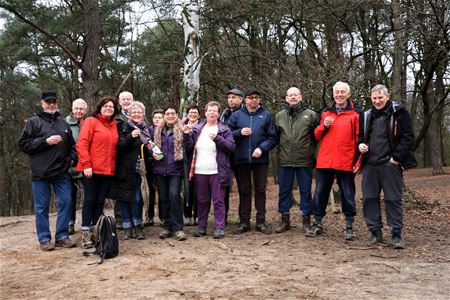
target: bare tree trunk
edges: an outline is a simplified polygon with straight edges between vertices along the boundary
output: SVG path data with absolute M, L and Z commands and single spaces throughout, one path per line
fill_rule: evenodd
M 99 5 L 97 0 L 85 0 L 85 7 L 84 5 L 85 13 L 86 30 L 85 47 L 85 57 L 82 63 L 82 73 L 83 97 L 90 107 L 94 107 L 97 101 L 98 93 L 100 90 L 98 83 L 99 61 L 99 55 L 101 40 L 101 20 L 99 10 Z
M 393 17 L 392 20 L 395 42 L 394 44 L 395 46 L 393 50 L 393 60 L 392 83 L 391 89 L 392 91 L 392 98 L 404 104 L 406 100 L 403 93 L 402 86 L 403 64 L 403 60 L 404 56 L 403 52 L 405 48 L 405 44 L 404 35 L 403 29 L 400 17 L 401 12 L 399 2 L 398 0 L 392 0 L 391 4 Z
M 187 106 L 191 103 L 197 103 L 198 99 L 200 84 L 200 70 L 201 64 L 199 44 L 200 39 L 199 32 L 199 9 L 198 0 L 184 0 L 182 12 L 182 18 L 183 24 L 185 45 L 184 52 L 183 84 L 183 88 L 180 104 L 180 113 L 184 114 Z

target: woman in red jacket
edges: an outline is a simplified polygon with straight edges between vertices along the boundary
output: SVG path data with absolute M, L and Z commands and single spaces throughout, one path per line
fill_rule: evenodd
M 78 155 L 78 160 L 77 171 L 83 172 L 84 202 L 82 212 L 82 244 L 83 248 L 88 248 L 92 247 L 93 243 L 89 232 L 95 225 L 103 210 L 105 199 L 108 194 L 115 170 L 116 160 L 116 148 L 118 141 L 118 133 L 114 117 L 118 111 L 118 107 L 117 100 L 112 96 L 106 96 L 101 99 L 91 117 L 87 118 L 83 123 L 76 147 Z
M 337 82 L 333 87 L 333 96 L 334 100 L 331 105 L 322 111 L 321 116 L 320 125 L 316 127 L 314 132 L 316 140 L 320 141 L 320 146 L 317 160 L 316 185 L 315 194 L 313 200 L 313 213 L 315 218 L 315 222 L 306 233 L 306 236 L 313 237 L 323 233 L 322 220 L 325 215 L 329 196 L 335 176 L 341 193 L 342 210 L 345 216 L 346 224 L 344 235 L 345 240 L 353 240 L 355 237 L 352 226 L 356 213 L 354 173 L 356 170 L 355 166 L 356 156 L 357 138 L 359 131 L 359 112 L 355 111 L 354 103 L 349 99 L 350 95 L 350 88 L 348 84 L 344 82 Z

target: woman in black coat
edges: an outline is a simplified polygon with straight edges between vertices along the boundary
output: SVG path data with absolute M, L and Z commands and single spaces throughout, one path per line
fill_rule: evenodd
M 148 148 L 150 134 L 145 123 L 145 106 L 140 102 L 134 101 L 130 108 L 130 118 L 124 126 L 119 134 L 119 142 L 117 148 L 116 170 L 113 184 L 111 188 L 110 197 L 118 201 L 119 208 L 122 214 L 125 233 L 124 239 L 130 239 L 132 235 L 131 232 L 133 226 L 136 230 L 137 239 L 145 239 L 142 223 L 143 201 L 141 190 L 141 177 L 139 173 L 139 167 L 141 152 L 141 147 L 144 143 L 144 156 L 147 170 L 151 170 L 150 165 L 150 156 Z

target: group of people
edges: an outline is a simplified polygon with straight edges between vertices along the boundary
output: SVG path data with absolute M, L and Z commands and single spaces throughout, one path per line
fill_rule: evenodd
M 105 96 L 98 103 L 90 117 L 86 118 L 87 104 L 81 99 L 74 100 L 71 114 L 64 120 L 59 116 L 57 95 L 52 92 L 44 92 L 41 101 L 43 111 L 28 120 L 19 140 L 20 149 L 30 156 L 37 234 L 42 250 L 53 250 L 55 246 L 72 247 L 77 243 L 68 236 L 74 231 L 77 188 L 83 183 L 84 197 L 81 226 L 82 246 L 88 248 L 93 246 L 92 231 L 104 208 L 105 199 L 110 198 L 116 201 L 115 211 L 125 232 L 124 239 L 145 239 L 143 226 L 154 224 L 156 191 L 158 195 L 158 215 L 164 226 L 159 238 L 174 237 L 181 242 L 187 238 L 183 230 L 185 224 L 196 224 L 195 237 L 207 236 L 208 216 L 212 202 L 214 210 L 214 239 L 224 238 L 230 205 L 230 188 L 235 176 L 239 195 L 239 223 L 233 232 L 239 235 L 251 230 L 252 194 L 256 211 L 256 231 L 269 235 L 273 231 L 266 221 L 266 186 L 269 163 L 269 152 L 276 147 L 279 164 L 279 186 L 278 209 L 281 219 L 274 232 L 281 233 L 291 229 L 290 213 L 293 203 L 293 185 L 295 176 L 299 187 L 303 229 L 306 237 L 316 237 L 324 232 L 323 222 L 330 192 L 336 178 L 341 194 L 342 210 L 345 216 L 344 239 L 355 240 L 353 225 L 356 213 L 355 190 L 355 173 L 362 169 L 363 214 L 371 235 L 367 243 L 371 246 L 383 242 L 380 194 L 383 189 L 387 224 L 391 227 L 391 243 L 395 249 L 405 248 L 402 235 L 403 221 L 402 195 L 403 169 L 416 166 L 411 150 L 414 137 L 409 115 L 404 107 L 390 99 L 388 89 L 383 85 L 377 85 L 371 89 L 372 108 L 362 113 L 351 99 L 350 85 L 338 81 L 333 87 L 333 101 L 319 113 L 309 108 L 297 86 L 289 88 L 285 95 L 286 107 L 274 116 L 261 103 L 261 93 L 253 87 L 245 92 L 235 88 L 227 92 L 227 106 L 221 113 L 221 103 L 214 101 L 207 102 L 202 119 L 197 105 L 188 106 L 186 120 L 181 120 L 177 106 L 170 103 L 152 113 L 151 122 L 147 121 L 144 103 L 134 101 L 132 93 L 122 91 L 117 102 L 115 97 Z M 51 185 L 55 191 L 58 207 L 55 240 L 52 244 L 48 218 Z M 150 192 L 148 210 L 144 212 L 142 190 L 146 183 Z M 315 168 L 316 187 L 312 194 L 312 182 Z M 148 173 L 144 179 L 140 171 L 144 165 Z

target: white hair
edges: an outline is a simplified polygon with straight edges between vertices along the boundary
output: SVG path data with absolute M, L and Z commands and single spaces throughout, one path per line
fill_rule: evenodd
M 119 100 L 123 98 L 124 97 L 131 97 L 131 98 L 133 102 L 134 97 L 133 99 L 133 95 L 132 93 L 127 91 L 124 91 L 120 93 L 119 96 Z
M 85 100 L 84 100 L 80 98 L 76 99 L 72 102 L 72 108 L 74 104 L 80 104 L 84 106 L 86 110 L 88 107 L 88 106 Z
M 337 81 L 333 87 L 333 92 L 335 92 L 335 90 L 336 90 L 338 86 L 343 86 L 345 90 L 349 93 L 351 92 L 349 84 L 345 82 L 339 81 L 338 82 Z

